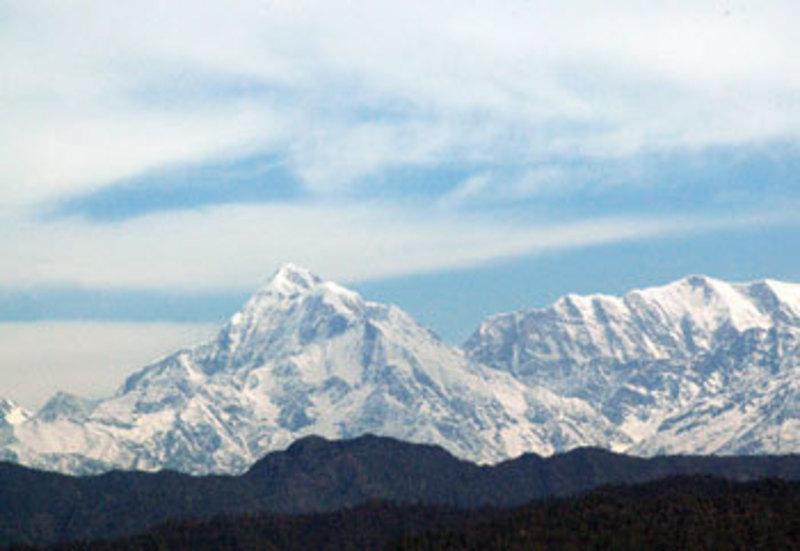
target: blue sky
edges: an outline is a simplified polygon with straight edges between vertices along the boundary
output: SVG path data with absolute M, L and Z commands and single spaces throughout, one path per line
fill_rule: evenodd
M 98 337 L 81 339 L 81 347 L 93 347 L 94 364 L 55 347 L 47 360 L 54 370 L 95 373 L 113 358 L 128 366 L 136 343 L 120 344 L 118 324 L 136 323 L 140 334 L 154 335 L 149 351 L 165 354 L 182 336 L 200 334 L 222 321 L 282 262 L 302 263 L 323 276 L 352 285 L 368 297 L 398 303 L 450 341 L 459 342 L 489 313 L 546 304 L 565 292 L 621 292 L 699 272 L 737 281 L 768 277 L 800 281 L 800 209 L 800 66 L 794 28 L 800 9 L 795 2 L 674 2 L 655 6 L 634 2 L 421 2 L 209 1 L 102 5 L 78 1 L 60 4 L 14 0 L 0 7 L 0 66 L 2 70 L 0 148 L 0 331 L 52 332 L 80 321 Z M 27 339 L 1 339 L 7 348 L 0 371 L 24 371 Z M 0 392 L 38 401 L 19 375 Z

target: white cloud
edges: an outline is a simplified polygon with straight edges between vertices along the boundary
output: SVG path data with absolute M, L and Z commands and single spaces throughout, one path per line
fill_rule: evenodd
M 526 170 L 520 174 L 501 174 L 485 172 L 470 176 L 441 198 L 439 205 L 447 209 L 454 209 L 466 204 L 476 205 L 485 202 L 495 202 L 499 201 L 507 203 L 526 198 L 555 194 L 574 193 L 584 188 L 588 181 L 586 170 L 557 165 L 542 165 Z
M 0 397 L 12 399 L 30 408 L 38 407 L 59 390 L 90 398 L 102 397 L 112 394 L 127 376 L 135 370 L 182 347 L 193 345 L 203 341 L 212 335 L 215 328 L 200 324 L 88 322 L 32 322 L 28 323 L 0 323 Z
M 487 173 L 482 173 L 468 177 L 438 201 L 440 206 L 446 208 L 454 208 L 479 197 L 486 191 L 488 186 L 492 183 L 492 176 Z
M 328 277 L 349 281 L 449 268 L 471 266 L 500 258 L 566 248 L 710 230 L 759 223 L 785 222 L 787 218 L 775 212 L 766 217 L 745 215 L 716 218 L 683 216 L 654 218 L 640 217 L 587 219 L 582 221 L 532 220 L 521 217 L 449 214 L 433 207 L 401 208 L 373 202 L 352 204 L 224 206 L 194 211 L 156 213 L 114 224 L 97 225 L 77 219 L 62 219 L 44 223 L 19 220 L 0 220 L 0 258 L 13 259 L 0 273 L 0 286 L 17 287 L 28 285 L 69 283 L 91 287 L 201 289 L 251 289 L 266 278 L 279 263 L 290 260 L 303 264 Z
M 511 182 L 510 189 L 511 195 L 517 197 L 526 197 L 538 195 L 545 195 L 551 192 L 556 188 L 567 187 L 579 188 L 586 182 L 580 180 L 586 177 L 578 171 L 574 170 L 571 171 L 561 167 L 553 165 L 537 167 L 528 171 L 520 177 Z
M 338 2 L 265 0 L 111 3 L 80 1 L 58 3 L 29 1 L 6 2 L 0 44 L 4 85 L 0 93 L 4 123 L 0 131 L 1 201 L 31 201 L 100 184 L 158 164 L 217 156 L 246 148 L 289 150 L 292 165 L 312 188 L 327 191 L 397 163 L 452 159 L 538 160 L 553 154 L 618 155 L 641 151 L 776 139 L 796 140 L 800 132 L 800 61 L 795 53 L 796 2 L 675 2 L 665 3 L 568 1 L 452 2 Z M 388 110 L 394 115 L 374 122 L 369 113 Z M 157 99 L 172 94 L 177 98 L 165 104 Z
M 450 197 L 451 207 L 501 187 L 513 196 L 543 193 L 566 183 L 553 156 L 605 156 L 777 139 L 796 141 L 800 131 L 800 59 L 795 54 L 796 2 L 638 3 L 512 1 L 506 2 L 342 2 L 265 0 L 102 3 L 79 0 L 58 3 L 22 0 L 3 3 L 0 33 L 0 115 L 0 258 L 8 259 L 0 273 L 0 285 L 13 286 L 51 282 L 104 286 L 193 287 L 250 287 L 280 261 L 293 258 L 335 278 L 362 278 L 475 264 L 508 255 L 716 227 L 718 220 L 615 218 L 560 223 L 553 220 L 508 220 L 457 215 L 455 210 L 354 203 L 351 185 L 399 165 L 487 163 L 550 167 L 509 183 L 493 175 L 467 181 Z M 217 208 L 151 215 L 116 224 L 94 225 L 71 219 L 42 221 L 31 215 L 45 203 L 164 164 L 230 157 L 254 151 L 280 153 L 314 198 L 308 204 Z

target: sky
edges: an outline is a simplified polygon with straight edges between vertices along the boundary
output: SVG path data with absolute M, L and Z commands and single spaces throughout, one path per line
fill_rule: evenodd
M 0 335 L 0 395 L 36 408 L 58 388 L 90 396 L 113 392 L 125 372 L 209 335 L 283 262 L 295 262 L 374 299 L 398 304 L 452 343 L 461 343 L 487 314 L 546 304 L 567 292 L 622 293 L 700 272 L 736 282 L 767 277 L 800 282 L 800 57 L 795 40 L 800 3 L 775 1 L 610 2 L 306 0 L 123 2 L 9 0 L 0 4 Z

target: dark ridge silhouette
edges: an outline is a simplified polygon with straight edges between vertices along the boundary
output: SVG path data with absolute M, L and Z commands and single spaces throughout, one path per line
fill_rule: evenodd
M 800 546 L 800 483 L 771 479 L 746 483 L 696 476 L 670 478 L 635 486 L 604 487 L 576 497 L 552 498 L 511 509 L 484 508 L 475 510 L 459 510 L 447 507 L 414 505 L 406 506 L 381 502 L 374 502 L 330 513 L 295 515 L 268 513 L 234 516 L 222 516 L 209 520 L 171 522 L 136 536 L 111 541 L 77 542 L 55 546 L 52 550 L 77 551 L 193 549 L 197 551 L 225 549 L 249 550 L 398 549 L 454 549 L 479 550 L 592 548 L 637 549 L 791 549 Z
M 677 475 L 710 475 L 738 481 L 772 478 L 800 480 L 800 455 L 729 457 L 671 456 L 646 459 L 621 455 L 594 448 L 582 448 L 548 458 L 530 454 L 493 466 L 479 466 L 456 458 L 437 446 L 413 444 L 383 437 L 365 436 L 351 440 L 329 441 L 316 436 L 299 440 L 286 450 L 267 455 L 242 476 L 193 476 L 176 473 L 113 472 L 98 476 L 73 477 L 30 469 L 9 463 L 0 463 L 0 545 L 21 544 L 42 545 L 61 541 L 111 538 L 138 533 L 169 520 L 258 512 L 295 513 L 328 512 L 377 500 L 401 504 L 436 505 L 467 509 L 518 506 L 539 498 L 577 494 L 606 484 L 635 484 Z

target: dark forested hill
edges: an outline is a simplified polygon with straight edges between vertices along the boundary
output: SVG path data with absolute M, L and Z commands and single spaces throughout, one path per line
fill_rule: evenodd
M 94 477 L 72 477 L 33 470 L 0 462 L 0 546 L 15 543 L 40 545 L 59 541 L 116 537 L 140 532 L 171 519 L 203 518 L 217 515 L 261 512 L 300 513 L 332 511 L 377 500 L 406 504 L 437 505 L 464 508 L 517 506 L 538 498 L 573 494 L 608 484 L 634 484 L 677 475 L 705 474 L 736 480 L 749 480 L 769 477 L 787 480 L 800 480 L 800 456 L 696 457 L 680 456 L 645 459 L 619 455 L 597 449 L 585 448 L 545 459 L 531 454 L 494 466 L 479 466 L 457 459 L 437 446 L 410 444 L 387 438 L 368 436 L 346 441 L 328 441 L 314 436 L 298 441 L 286 451 L 269 454 L 244 475 L 236 477 L 218 476 L 196 477 L 174 473 L 114 472 Z
M 576 497 L 538 501 L 513 509 L 460 510 L 430 506 L 402 506 L 384 503 L 372 503 L 331 513 L 300 515 L 263 514 L 219 517 L 211 520 L 172 522 L 135 537 L 106 542 L 80 542 L 56 547 L 65 550 L 139 550 L 298 549 L 457 549 L 480 550 L 592 548 L 637 549 L 790 549 L 800 547 L 800 483 L 772 479 L 745 483 L 696 476 L 671 478 L 634 486 L 604 487 Z

